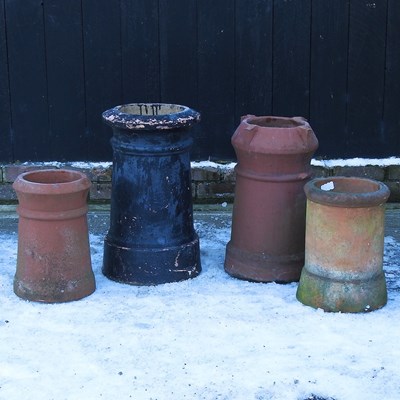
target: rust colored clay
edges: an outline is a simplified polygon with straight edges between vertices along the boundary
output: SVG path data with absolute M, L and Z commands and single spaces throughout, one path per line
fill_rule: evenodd
M 369 179 L 342 177 L 313 179 L 304 187 L 307 198 L 306 241 L 305 262 L 297 292 L 297 298 L 303 304 L 333 312 L 367 312 L 383 307 L 387 301 L 387 292 L 383 266 L 384 236 L 384 208 L 390 191 L 383 183 Z
M 237 156 L 235 198 L 233 211 L 231 239 L 226 248 L 225 269 L 229 274 L 242 279 L 264 282 L 287 282 L 298 281 L 304 262 L 304 240 L 306 199 L 303 189 L 304 184 L 310 179 L 310 160 L 318 146 L 318 142 L 308 122 L 302 117 L 287 118 L 283 117 L 265 117 L 245 116 L 231 139 Z
M 83 173 L 76 171 L 50 169 L 27 172 L 18 176 L 13 185 L 18 197 L 19 204 L 17 211 L 19 215 L 17 268 L 14 280 L 14 293 L 25 300 L 51 303 L 64 302 L 80 299 L 93 293 L 95 289 L 95 281 L 91 265 L 87 220 L 87 197 L 90 184 L 89 180 Z

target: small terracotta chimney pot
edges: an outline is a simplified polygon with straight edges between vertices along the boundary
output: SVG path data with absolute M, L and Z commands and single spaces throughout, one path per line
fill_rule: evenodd
M 383 266 L 384 236 L 384 214 L 385 204 L 389 196 L 389 190 L 383 183 L 369 179 L 345 177 L 315 178 L 304 187 L 307 198 L 306 239 L 305 262 L 297 292 L 297 297 L 300 302 L 313 307 L 335 312 L 367 312 L 383 307 L 387 301 L 387 292 Z
M 13 185 L 18 197 L 19 205 L 16 211 L 19 215 L 17 268 L 14 280 L 14 293 L 24 299 L 41 302 L 54 303 L 71 301 L 80 299 L 93 293 L 95 289 L 95 280 L 91 265 L 87 220 L 87 198 L 90 182 L 86 175 L 77 171 L 57 169 L 50 169 L 27 172 L 19 175 Z

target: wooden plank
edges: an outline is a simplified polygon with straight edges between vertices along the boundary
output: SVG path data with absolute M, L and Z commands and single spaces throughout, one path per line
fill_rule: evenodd
M 388 21 L 387 32 L 386 63 L 385 86 L 384 109 L 383 122 L 382 129 L 384 130 L 383 135 L 385 139 L 385 155 L 390 156 L 392 155 L 399 156 L 400 152 L 400 114 L 399 110 L 400 88 L 400 52 L 399 48 L 400 38 L 400 2 L 397 0 L 389 0 L 388 5 Z
M 234 104 L 234 57 L 234 3 L 230 0 L 203 0 L 198 3 L 198 27 L 199 69 L 198 81 L 199 95 L 199 109 L 202 113 L 202 136 L 196 138 L 196 146 L 203 158 L 210 157 L 214 159 L 234 158 L 234 153 L 230 141 L 236 122 L 234 116 L 235 109 Z
M 158 0 L 121 0 L 121 29 L 122 51 L 122 94 L 124 103 L 139 102 L 160 102 L 159 36 L 158 19 Z
M 181 104 L 199 110 L 198 87 L 197 17 L 197 0 L 177 0 L 172 3 L 167 0 L 160 0 L 159 4 L 160 50 L 160 93 L 162 102 Z M 194 139 L 194 145 L 192 148 L 191 155 L 193 159 L 203 159 L 206 157 L 207 149 L 203 155 L 202 151 L 208 147 L 208 141 L 204 134 L 203 123 L 200 125 L 196 125 L 191 132 Z
M 49 159 L 48 112 L 44 30 L 42 0 L 25 0 L 23 4 L 16 1 L 6 1 L 7 31 L 9 58 L 9 67 L 11 98 L 11 106 L 14 140 L 14 156 L 16 160 L 23 161 L 29 160 L 33 161 Z
M 348 92 L 349 99 L 348 106 L 348 121 L 347 148 L 342 156 L 357 157 L 380 157 L 386 154 L 386 139 L 381 127 L 383 104 L 385 57 L 387 0 L 376 0 L 372 2 L 368 0 L 351 0 L 350 5 Z
M 0 144 L 1 142 L 0 151 L 0 161 L 5 162 L 12 162 L 12 142 L 11 119 L 10 97 L 9 82 L 7 49 L 5 23 L 5 5 L 4 0 L 0 2 Z
M 235 30 L 235 66 L 236 70 L 235 85 L 235 120 L 239 123 L 240 117 L 247 114 L 260 115 L 270 115 L 272 112 L 272 52 L 273 0 L 236 0 L 236 7 Z
M 309 84 L 310 50 L 311 0 L 294 0 L 280 1 L 274 2 L 274 25 L 273 62 L 273 112 L 275 115 L 290 116 L 300 115 L 308 119 L 309 115 Z
M 197 17 L 196 0 L 176 0 L 172 2 L 168 0 L 159 0 L 160 10 L 159 16 L 160 18 L 160 62 L 161 84 L 161 101 L 168 103 L 173 103 L 186 105 L 193 108 L 197 108 L 198 103 L 197 72 Z M 182 74 L 183 68 L 185 72 Z
M 112 136 L 111 129 L 102 122 L 101 113 L 106 110 L 122 103 L 121 52 L 121 17 L 120 0 L 115 0 L 111 8 L 109 0 L 86 0 L 82 2 L 84 43 L 85 75 L 87 136 L 88 140 L 88 160 L 110 160 L 112 156 L 112 150 L 109 141 Z
M 87 158 L 87 146 L 85 134 L 85 109 L 83 51 L 81 7 L 81 0 L 70 0 L 66 2 L 61 2 L 57 0 L 46 0 L 44 10 L 46 33 L 47 67 L 49 106 L 50 136 L 51 147 L 49 156 L 55 160 L 83 160 Z
M 347 0 L 314 0 L 312 8 L 312 26 L 310 103 L 310 123 L 319 140 L 319 147 L 317 155 L 324 157 L 335 158 L 343 157 L 343 151 L 346 146 L 346 115 L 348 32 L 349 5 Z

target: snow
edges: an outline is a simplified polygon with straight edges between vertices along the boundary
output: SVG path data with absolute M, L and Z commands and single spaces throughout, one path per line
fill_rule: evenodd
M 394 237 L 386 236 L 384 263 L 388 285 L 388 304 L 380 310 L 363 314 L 327 313 L 304 306 L 295 299 L 297 283 L 287 285 L 252 283 L 235 279 L 226 274 L 223 269 L 225 246 L 230 237 L 230 220 L 217 214 L 211 217 L 218 227 L 196 219 L 196 228 L 200 236 L 203 273 L 193 280 L 153 287 L 136 287 L 112 282 L 101 274 L 103 234 L 90 234 L 93 267 L 98 288 L 93 295 L 76 302 L 50 305 L 24 301 L 13 295 L 12 282 L 15 271 L 17 234 L 0 232 L 0 399 L 14 400 L 27 399 L 55 400 L 108 399 L 162 400 L 166 399 L 247 400 L 301 400 L 311 398 L 346 400 L 400 399 L 400 288 L 396 273 L 400 265 L 400 244 Z
M 326 168 L 330 168 L 348 166 L 356 167 L 359 166 L 376 166 L 385 167 L 393 165 L 400 165 L 400 157 L 389 157 L 380 159 L 362 158 L 340 159 L 323 160 L 311 159 L 311 165 L 318 166 Z M 58 161 L 51 161 L 47 162 L 26 162 L 21 165 L 36 166 L 34 165 L 58 168 L 67 168 L 69 167 L 83 169 L 108 169 L 112 167 L 112 162 L 106 161 L 99 162 L 83 161 L 74 161 L 66 163 L 62 163 Z M 202 161 L 191 161 L 191 168 L 197 168 L 202 169 L 213 168 L 225 171 L 231 170 L 236 166 L 236 162 L 220 163 L 208 160 Z
M 84 162 L 80 161 L 80 162 L 75 161 L 75 162 L 70 163 L 70 166 L 75 168 L 88 169 L 99 169 L 97 168 L 107 169 L 112 167 L 112 162 Z
M 74 161 L 65 163 L 57 161 L 49 161 L 45 162 L 25 162 L 21 165 L 32 166 L 43 166 L 51 168 L 67 168 L 69 167 L 81 169 L 107 169 L 112 167 L 112 162 L 105 161 L 103 162 L 79 161 Z
M 341 159 L 323 160 L 318 160 L 314 159 L 311 161 L 311 165 L 324 167 L 328 168 L 350 166 L 356 167 L 359 166 L 376 166 L 385 167 L 393 165 L 400 165 L 400 158 L 396 157 L 391 157 L 387 158 L 380 159 L 362 158 Z
M 334 189 L 334 183 L 331 181 L 330 181 L 326 183 L 322 185 L 321 185 L 320 189 L 324 191 L 330 191 Z
M 311 159 L 311 165 L 315 166 L 319 166 L 327 168 L 350 166 L 354 167 L 361 166 L 376 166 L 385 167 L 393 165 L 400 165 L 400 157 L 390 157 L 386 158 L 379 159 L 363 158 L 339 159 L 323 160 Z M 224 164 L 218 163 L 208 160 L 209 161 L 192 162 L 191 165 L 192 168 L 217 168 L 225 170 L 228 170 L 232 169 L 236 166 L 235 162 Z
M 205 160 L 207 161 L 191 162 L 191 168 L 217 168 L 223 170 L 229 170 L 233 169 L 236 165 L 236 163 L 234 162 L 226 163 L 226 164 L 214 162 L 209 160 Z

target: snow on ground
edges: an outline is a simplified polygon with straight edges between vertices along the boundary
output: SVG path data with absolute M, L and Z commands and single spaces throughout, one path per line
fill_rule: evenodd
M 383 309 L 365 314 L 327 313 L 304 306 L 295 299 L 296 284 L 286 285 L 251 283 L 234 279 L 223 271 L 225 246 L 230 236 L 229 222 L 225 221 L 217 230 L 202 221 L 195 224 L 201 238 L 203 273 L 193 280 L 153 287 L 135 287 L 112 282 L 101 274 L 103 235 L 91 235 L 92 262 L 97 282 L 97 291 L 85 299 L 71 303 L 48 305 L 24 301 L 13 295 L 12 282 L 15 271 L 17 236 L 13 234 L 0 234 L 0 399 L 80 400 L 101 399 L 168 400 L 172 399 L 241 400 L 291 400 L 316 399 L 355 400 L 400 399 L 400 287 L 394 276 L 400 265 L 400 244 L 392 237 L 386 237 L 385 267 L 388 277 L 389 302 Z

